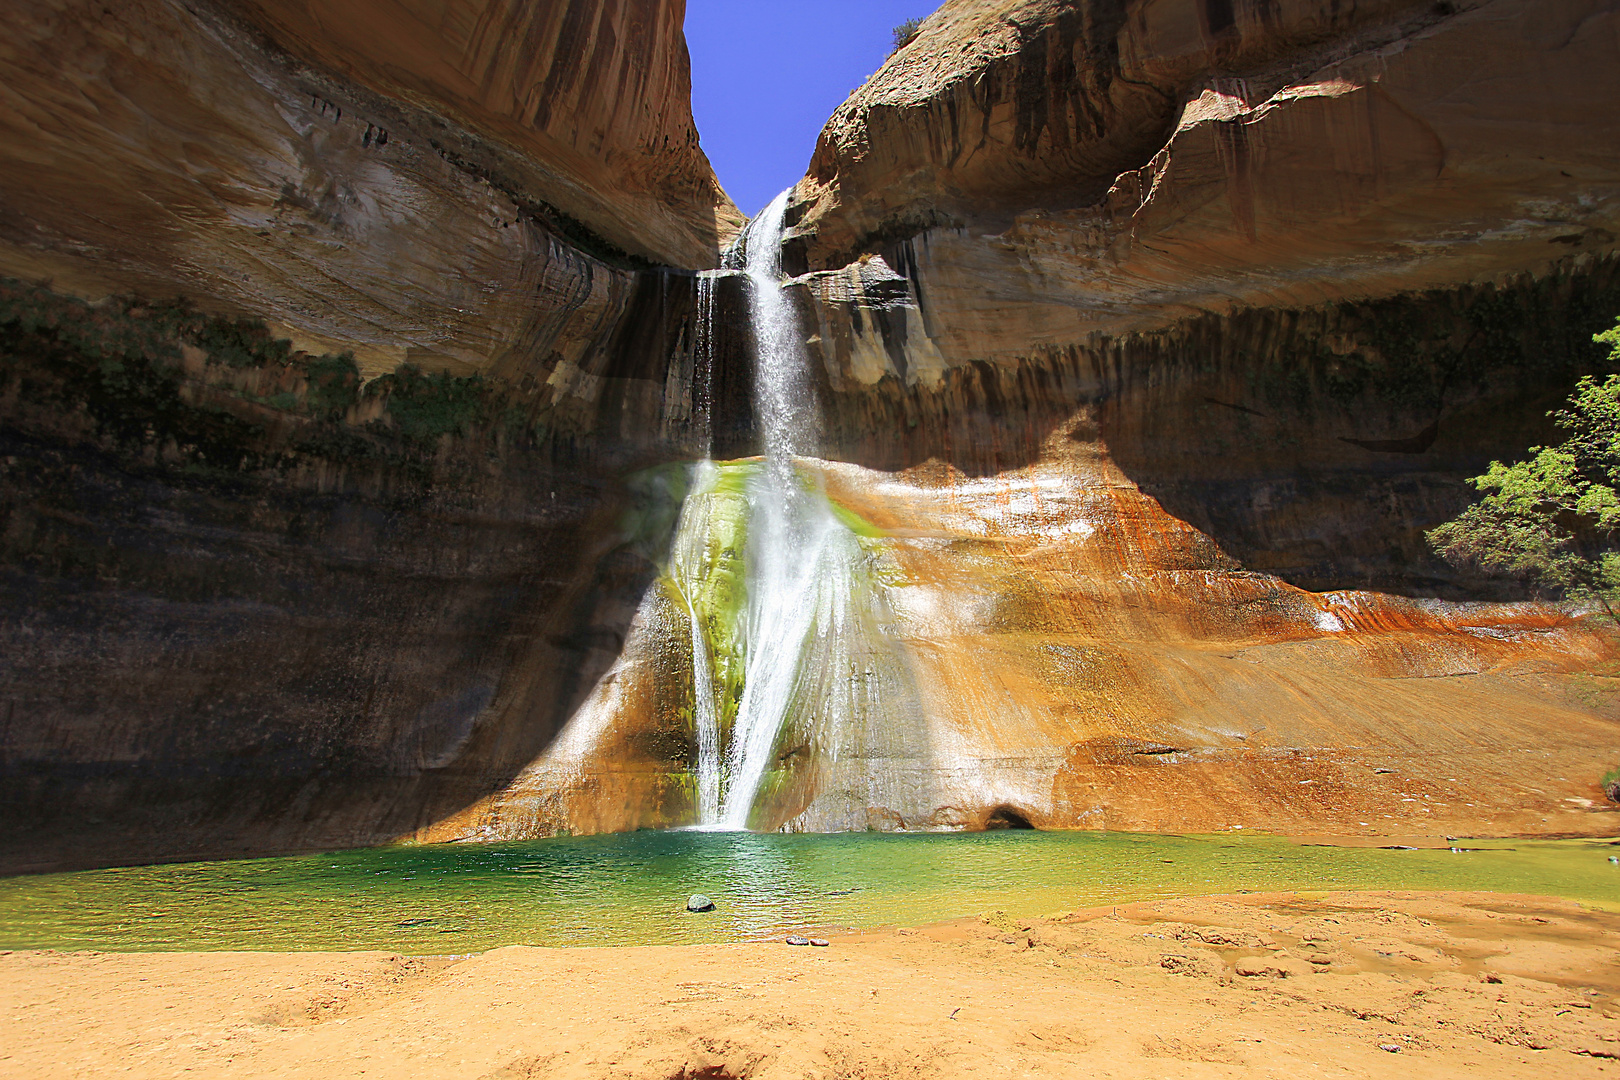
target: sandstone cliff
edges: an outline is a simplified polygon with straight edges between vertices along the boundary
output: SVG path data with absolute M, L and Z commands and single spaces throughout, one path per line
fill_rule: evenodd
M 0 121 L 0 272 L 92 298 L 110 293 L 189 297 L 211 309 L 265 319 L 277 333 L 314 352 L 352 350 L 369 376 L 407 361 L 464 375 L 503 364 L 543 378 L 618 320 L 636 287 L 637 266 L 713 266 L 723 239 L 740 219 L 712 177 L 690 122 L 681 4 L 649 1 L 619 5 L 456 4 L 431 17 L 413 6 L 387 2 L 315 6 L 138 0 L 128 5 L 13 3 L 3 12 L 6 109 Z
M 1545 403 L 1604 358 L 1582 339 L 1607 325 L 1617 306 L 1606 261 L 1620 230 L 1614 155 L 1620 143 L 1614 4 L 1596 1 L 1421 3 L 964 2 L 948 3 L 830 119 L 797 196 L 788 253 L 813 271 L 801 281 L 847 455 L 892 468 L 939 454 L 970 471 L 1026 463 L 1054 417 L 1081 400 L 1102 400 L 1122 467 L 1246 561 L 1313 588 L 1363 584 L 1408 588 L 1450 573 L 1427 558 L 1418 531 L 1456 509 L 1455 478 L 1533 441 Z M 1361 470 L 1396 480 L 1385 522 L 1372 523 L 1343 499 Z M 1269 415 L 1267 434 L 1243 451 L 1234 430 Z
M 737 217 L 695 145 L 679 2 L 296 5 L 136 0 L 127 4 L 16 3 L 0 12 L 0 285 L 0 573 L 4 578 L 0 810 L 12 824 L 1 861 L 9 867 L 376 842 L 444 816 L 506 780 L 541 751 L 611 659 L 648 580 L 671 494 L 636 471 L 697 452 L 703 433 L 693 394 L 693 267 L 710 266 Z
M 1035 346 L 1161 326 L 1181 315 L 1247 305 L 1298 306 L 1346 296 L 1380 295 L 1544 266 L 1572 251 L 1610 251 L 1618 231 L 1613 157 L 1619 144 L 1613 5 L 1600 0 L 1341 3 L 1312 0 L 1262 4 L 1037 0 L 1002 3 L 961 1 L 945 5 L 829 122 L 799 193 L 797 246 L 810 269 L 830 269 L 905 239 L 905 272 L 939 312 L 929 315 L 929 335 L 947 362 L 1015 356 Z
M 309 0 L 236 0 L 228 5 L 288 53 L 321 71 L 344 77 L 396 104 L 423 107 L 444 122 L 434 131 L 458 138 L 448 147 L 502 184 L 550 206 L 629 254 L 667 265 L 692 268 L 714 265 L 717 240 L 735 231 L 741 219 L 719 188 L 699 145 L 690 112 L 690 85 L 681 0 L 639 0 L 611 5 L 588 0 L 538 4 L 517 0 L 464 0 L 425 6 L 374 0 L 314 3 Z
M 1462 600 L 1512 595 L 1435 561 L 1421 535 L 1471 498 L 1460 479 L 1545 438 L 1545 415 L 1578 376 L 1612 363 L 1588 338 L 1620 314 L 1615 268 L 1618 9 L 1613 3 L 1084 3 L 949 3 L 831 118 L 796 197 L 800 298 L 833 412 L 833 453 L 915 479 L 837 488 L 861 512 L 893 529 L 904 581 L 957 598 L 954 613 L 917 645 L 928 730 L 959 755 L 930 781 L 987 814 L 999 789 L 1037 822 L 1103 820 L 1125 827 L 1306 826 L 1312 818 L 1349 830 L 1436 819 L 1429 795 L 1465 817 L 1495 799 L 1496 828 L 1570 828 L 1570 808 L 1604 806 L 1594 779 L 1620 750 L 1620 734 L 1589 670 L 1613 649 L 1584 629 L 1524 636 L 1520 609 L 1468 609 L 1495 628 L 1461 625 L 1426 598 L 1415 608 L 1357 588 Z M 1321 592 L 1311 602 L 1357 609 L 1292 631 L 1270 622 L 1281 581 Z M 1575 767 L 1523 765 L 1490 718 L 1503 715 L 1540 750 Z M 1552 647 L 1457 664 L 1480 637 Z M 905 552 L 911 535 L 952 538 L 944 549 Z M 1178 555 L 1161 548 L 1189 524 L 1200 532 Z M 1008 772 L 1007 756 L 1021 761 L 996 785 L 949 778 Z M 977 522 L 934 518 L 939 500 Z M 1526 698 L 1532 669 L 1553 680 Z M 801 804 L 812 821 L 837 802 Z
M 1587 619 L 1435 563 L 1421 535 L 1468 499 L 1462 478 L 1542 437 L 1546 408 L 1607 358 L 1589 340 L 1620 311 L 1615 235 L 1616 5 L 1598 0 L 1334 3 L 1323 0 L 955 0 L 832 118 L 797 194 L 786 252 L 825 421 L 824 458 L 803 465 L 861 531 L 863 620 L 880 623 L 836 693 L 861 698 L 858 725 L 789 724 L 759 807 L 765 828 L 972 828 L 1019 819 L 1050 827 L 1331 829 L 1337 831 L 1612 831 L 1595 779 L 1620 756 L 1608 633 Z M 690 458 L 755 453 L 745 289 L 736 274 L 709 278 L 717 318 L 705 324 L 691 267 L 708 266 L 736 218 L 690 139 L 677 3 L 408 4 L 144 0 L 114 7 L 69 1 L 7 8 L 0 146 L 0 275 L 0 307 L 0 630 L 6 867 L 428 839 L 473 839 L 686 824 L 694 812 L 691 617 L 662 579 Z

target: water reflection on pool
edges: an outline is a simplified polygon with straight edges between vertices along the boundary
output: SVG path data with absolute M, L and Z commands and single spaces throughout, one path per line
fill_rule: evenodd
M 1110 902 L 1243 891 L 1349 889 L 1479 889 L 1547 894 L 1620 908 L 1620 868 L 1607 860 L 1620 847 L 1601 840 L 1472 842 L 1465 853 L 1306 846 L 1264 835 L 1176 836 L 1008 831 L 972 834 L 777 834 L 652 832 L 517 842 L 376 848 L 309 856 L 123 868 L 0 880 L 0 947 L 124 950 L 386 950 L 410 953 L 466 953 L 508 944 L 599 945 L 688 943 L 758 939 L 794 928 L 850 929 L 922 923 L 998 910 L 1013 915 L 1044 914 Z M 696 891 L 717 901 L 715 913 L 687 914 L 683 904 Z

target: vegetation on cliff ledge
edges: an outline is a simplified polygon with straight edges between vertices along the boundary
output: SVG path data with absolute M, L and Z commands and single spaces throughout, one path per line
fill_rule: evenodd
M 898 51 L 918 36 L 923 19 L 914 17 L 905 20 L 892 29 L 892 45 L 890 55 Z
M 407 438 L 420 443 L 435 442 L 444 435 L 465 435 L 486 422 L 491 410 L 489 388 L 481 376 L 455 377 L 446 372 L 427 374 L 408 362 L 392 373 L 380 377 L 368 385 L 368 392 L 387 395 L 387 412 L 397 430 Z
M 158 302 L 114 295 L 93 303 L 45 287 L 0 278 L 0 419 L 38 436 L 93 444 L 119 455 L 130 467 L 177 467 L 185 473 L 220 477 L 263 470 L 284 471 L 306 460 L 402 467 L 414 478 L 425 481 L 446 437 L 475 449 L 503 441 L 531 446 L 537 441 L 528 414 L 517 408 L 504 386 L 480 377 L 425 372 L 410 364 L 365 384 L 351 353 L 313 355 L 295 350 L 289 340 L 275 337 L 262 319 L 205 314 L 183 299 Z

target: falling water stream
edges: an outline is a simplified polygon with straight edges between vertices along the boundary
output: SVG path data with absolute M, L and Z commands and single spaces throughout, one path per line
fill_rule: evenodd
M 751 223 L 727 257 L 732 266 L 740 261 L 749 283 L 749 315 L 756 344 L 754 390 L 755 412 L 764 458 L 743 468 L 741 490 L 746 538 L 741 552 L 743 585 L 736 611 L 708 618 L 700 600 L 722 545 L 714 541 L 725 515 L 717 490 L 723 469 L 706 460 L 697 467 L 671 552 L 670 575 L 691 619 L 698 828 L 745 830 L 787 728 L 793 726 L 806 744 L 835 759 L 839 742 L 838 724 L 850 719 L 839 706 L 840 690 L 858 676 L 851 646 L 861 550 L 857 538 L 833 511 L 824 495 L 808 483 L 796 461 L 819 449 L 819 414 L 797 313 L 782 286 L 781 239 L 788 192 L 783 192 Z M 717 667 L 732 655 L 741 662 L 740 684 L 728 726 L 715 682 L 730 686 Z M 709 634 L 718 622 L 729 636 L 730 649 L 711 647 Z M 711 326 L 700 332 L 705 341 L 713 340 Z M 712 301 L 702 318 L 712 321 Z
M 747 561 L 748 603 L 743 637 L 747 644 L 743 693 L 725 763 L 726 789 L 717 824 L 729 829 L 744 829 L 791 702 L 802 658 L 816 615 L 816 585 L 828 568 L 823 566 L 836 524 L 824 501 L 805 491 L 795 470 L 794 457 L 814 450 L 819 425 L 815 397 L 808 383 L 802 336 L 795 311 L 780 285 L 781 228 L 788 194 L 785 190 L 750 224 L 745 238 L 751 319 L 757 344 L 754 390 L 757 421 L 765 452 L 764 468 L 756 474 L 749 490 L 750 526 Z
M 720 767 L 721 739 L 719 706 L 713 680 L 714 669 L 702 616 L 692 598 L 701 590 L 709 558 L 711 498 L 719 470 L 707 458 L 698 464 L 677 525 L 670 560 L 670 573 L 689 615 L 693 674 L 694 720 L 697 736 L 697 806 L 700 823 L 717 823 L 720 810 Z

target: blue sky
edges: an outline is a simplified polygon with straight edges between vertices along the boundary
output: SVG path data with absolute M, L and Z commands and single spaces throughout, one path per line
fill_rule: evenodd
M 687 0 L 685 31 L 691 55 L 694 115 L 704 150 L 728 193 L 745 214 L 753 215 L 804 174 L 821 127 L 840 102 L 882 64 L 892 44 L 892 29 L 907 18 L 928 16 L 938 5 L 939 0 Z

